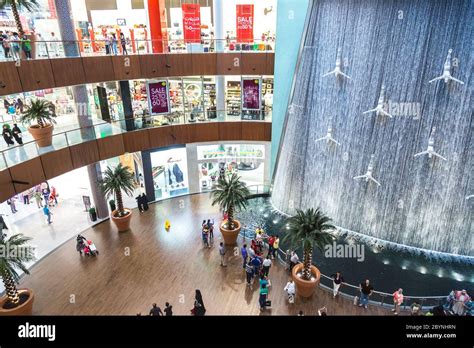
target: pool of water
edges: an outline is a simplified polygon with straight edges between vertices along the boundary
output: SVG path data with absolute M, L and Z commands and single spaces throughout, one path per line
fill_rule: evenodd
M 313 256 L 313 261 L 323 274 L 330 275 L 337 271 L 341 271 L 346 282 L 356 285 L 366 278 L 370 279 L 375 290 L 390 293 L 401 287 L 406 296 L 438 296 L 447 295 L 452 289 L 466 289 L 470 294 L 474 294 L 474 258 L 467 258 L 444 254 L 426 252 L 401 246 L 388 246 L 376 240 L 353 235 L 344 231 L 338 231 L 334 236 L 335 244 L 339 251 L 343 248 L 352 255 L 346 253 L 345 257 L 339 257 L 337 248 L 332 256 L 316 250 Z M 266 233 L 279 235 L 281 240 L 286 231 L 286 217 L 273 208 L 268 198 L 250 198 L 248 208 L 244 211 L 239 213 L 238 217 L 243 225 L 243 233 L 251 237 L 257 225 L 261 225 Z M 280 242 L 280 249 L 285 250 L 289 247 Z

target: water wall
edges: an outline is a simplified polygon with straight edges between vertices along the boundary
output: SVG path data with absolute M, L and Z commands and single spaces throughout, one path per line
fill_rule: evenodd
M 392 242 L 442 252 L 474 255 L 473 213 L 474 209 L 473 157 L 474 61 L 474 0 L 314 0 L 296 75 L 296 83 L 287 113 L 286 123 L 275 175 L 272 202 L 276 209 L 292 215 L 296 210 L 319 206 L 342 228 Z M 450 75 L 464 83 L 440 80 L 428 82 L 443 73 L 443 66 L 448 59 Z M 381 112 L 363 113 L 377 106 L 383 84 L 385 88 Z M 323 75 L 335 69 L 339 47 L 340 70 L 348 76 Z M 418 154 L 428 149 L 429 142 L 434 144 L 431 149 L 443 158 L 431 153 Z M 338 142 L 319 139 L 328 135 L 328 127 L 332 127 L 331 138 Z M 368 173 L 366 177 L 353 179 Z M 446 59 L 451 48 L 451 57 Z

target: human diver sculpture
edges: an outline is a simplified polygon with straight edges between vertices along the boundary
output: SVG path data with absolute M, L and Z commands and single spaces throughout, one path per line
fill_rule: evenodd
M 438 157 L 446 161 L 447 159 L 438 153 L 434 151 L 434 136 L 436 129 L 436 127 L 433 127 L 429 138 L 428 141 L 428 146 L 426 150 L 421 152 L 414 155 L 414 157 L 417 157 L 423 155 L 429 155 L 427 156 L 431 159 L 434 156 Z
M 363 112 L 363 114 L 368 114 L 374 112 L 375 112 L 377 116 L 388 116 L 389 118 L 393 118 L 393 116 L 384 110 L 385 98 L 385 87 L 386 86 L 382 85 L 377 105 L 375 108 Z
M 451 75 L 451 55 L 453 50 L 449 48 L 447 57 L 443 67 L 443 71 L 442 75 L 433 79 L 428 82 L 432 83 L 439 80 L 444 80 L 445 83 L 449 83 L 447 82 L 452 81 L 459 83 L 463 85 L 465 83 L 464 82 L 455 78 Z
M 369 182 L 369 180 L 373 181 L 375 183 L 379 186 L 381 186 L 381 184 L 374 178 L 372 174 L 374 169 L 375 163 L 375 155 L 371 155 L 370 161 L 368 166 L 367 171 L 364 175 L 359 175 L 352 178 L 356 180 L 361 179 L 365 179 L 366 182 Z
M 322 77 L 333 75 L 337 78 L 342 77 L 349 79 L 352 79 L 348 75 L 342 72 L 342 67 L 341 50 L 340 46 L 337 51 L 336 62 L 334 70 L 331 71 L 322 75 Z

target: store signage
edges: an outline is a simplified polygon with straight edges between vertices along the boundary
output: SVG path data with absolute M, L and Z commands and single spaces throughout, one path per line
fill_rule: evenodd
M 168 89 L 168 83 L 165 79 L 161 81 L 149 82 L 147 85 L 147 92 L 150 114 L 153 115 L 165 114 L 170 113 L 170 105 Z
M 261 106 L 261 78 L 243 78 L 242 81 L 242 110 L 260 110 Z
M 184 39 L 186 43 L 201 43 L 201 27 L 200 8 L 200 4 L 182 4 L 182 11 L 184 35 Z
M 237 42 L 249 43 L 253 42 L 253 37 L 254 15 L 254 5 L 236 5 L 236 14 Z

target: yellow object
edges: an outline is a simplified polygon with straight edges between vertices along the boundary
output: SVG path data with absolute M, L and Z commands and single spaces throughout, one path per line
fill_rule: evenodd
M 165 229 L 168 230 L 169 230 L 171 225 L 169 220 L 165 220 Z

